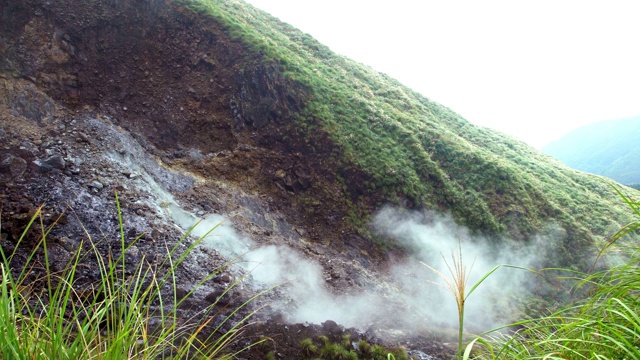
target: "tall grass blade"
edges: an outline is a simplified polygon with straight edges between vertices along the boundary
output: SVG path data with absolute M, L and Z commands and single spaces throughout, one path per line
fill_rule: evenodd
M 177 282 L 177 268 L 202 241 L 203 237 L 189 243 L 184 250 L 191 229 L 163 254 L 159 254 L 162 259 L 159 265 L 151 262 L 145 256 L 136 264 L 127 264 L 127 251 L 139 240 L 139 236 L 127 245 L 119 199 L 116 192 L 116 205 L 118 220 L 119 249 L 112 249 L 107 243 L 107 254 L 100 252 L 98 245 L 107 241 L 106 237 L 96 242 L 83 225 L 86 237 L 60 272 L 53 272 L 48 236 L 57 221 L 47 228 L 42 218 L 42 207 L 38 208 L 8 256 L 4 249 L 0 247 L 0 328 L 4 330 L 0 340 L 0 357 L 4 359 L 115 359 L 206 358 L 232 358 L 254 344 L 244 345 L 240 350 L 227 350 L 247 326 L 249 320 L 259 309 L 249 311 L 227 331 L 221 331 L 224 324 L 245 309 L 255 299 L 271 289 L 267 289 L 255 295 L 225 315 L 226 319 L 202 340 L 200 334 L 219 313 L 213 312 L 215 303 L 197 315 L 203 318 L 181 319 L 179 306 L 200 287 L 236 259 L 204 276 L 189 293 L 179 300 L 176 296 Z M 99 275 L 98 281 L 86 290 L 77 291 L 78 268 L 87 260 L 92 261 Z M 18 255 L 25 249 L 22 245 L 30 232 L 39 231 L 37 243 L 26 255 Z M 43 292 L 35 290 L 31 277 L 33 273 L 42 273 L 42 278 L 36 280 L 43 284 Z M 168 302 L 162 292 L 169 289 L 172 297 Z M 159 319 L 160 326 L 149 327 L 152 319 Z M 11 270 L 18 259 L 22 267 Z M 239 279 L 229 287 L 237 286 Z M 83 250 L 88 243 L 88 251 Z M 204 236 L 215 230 L 216 226 Z

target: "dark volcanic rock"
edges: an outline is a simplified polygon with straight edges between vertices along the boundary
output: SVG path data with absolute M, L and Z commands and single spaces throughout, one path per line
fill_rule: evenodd
M 24 174 L 27 169 L 27 162 L 23 159 L 12 154 L 8 154 L 5 159 L 0 162 L 0 182 L 5 182 L 14 179 L 20 178 Z
M 61 155 L 57 154 L 55 154 L 45 160 L 44 160 L 43 164 L 51 168 L 60 170 L 64 170 L 66 166 L 66 163 L 64 159 Z
M 323 323 L 322 322 L 323 330 L 326 332 L 333 335 L 337 335 L 341 334 L 344 330 L 344 328 L 338 325 L 335 321 L 331 320 L 328 320 Z

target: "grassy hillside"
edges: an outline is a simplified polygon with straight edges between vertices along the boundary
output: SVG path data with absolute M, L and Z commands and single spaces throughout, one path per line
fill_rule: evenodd
M 607 121 L 586 125 L 567 134 L 560 139 L 546 146 L 543 151 L 553 156 L 572 168 L 608 177 L 624 184 L 635 184 L 640 183 L 640 149 L 637 142 L 640 131 L 640 117 Z
M 328 133 L 337 150 L 333 155 L 346 192 L 355 217 L 366 219 L 376 207 L 387 202 L 430 208 L 452 213 L 456 220 L 475 231 L 487 234 L 504 234 L 520 238 L 533 235 L 552 223 L 558 222 L 566 231 L 566 257 L 572 259 L 572 247 L 589 244 L 619 227 L 628 215 L 605 179 L 572 170 L 521 142 L 487 129 L 473 125 L 448 108 L 435 103 L 379 72 L 333 53 L 326 47 L 300 31 L 240 1 L 190 0 L 174 0 L 200 14 L 212 17 L 224 26 L 235 41 L 240 42 L 262 62 L 278 65 L 285 75 L 308 90 L 306 105 L 296 116 L 297 126 L 308 135 L 320 130 Z M 366 175 L 356 183 L 350 180 L 349 174 L 362 170 Z

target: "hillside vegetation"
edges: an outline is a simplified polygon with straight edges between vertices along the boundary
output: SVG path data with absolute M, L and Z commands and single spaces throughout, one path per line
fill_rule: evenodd
M 518 331 L 508 334 L 493 333 L 484 340 L 475 339 L 485 346 L 473 359 L 637 359 L 640 355 L 640 351 L 637 346 L 637 335 L 640 324 L 640 311 L 637 295 L 639 280 L 637 243 L 630 246 L 620 246 L 617 242 L 640 227 L 640 219 L 637 219 L 618 231 L 601 251 L 600 255 L 612 250 L 626 255 L 626 260 L 606 270 L 589 274 L 579 273 L 572 274 L 572 278 L 579 280 L 574 287 L 573 291 L 584 291 L 588 296 L 583 300 L 575 302 L 553 313 L 542 317 L 525 320 L 509 326 L 518 327 Z M 640 203 L 634 201 L 621 194 L 624 201 L 640 217 Z M 474 345 L 472 342 L 467 348 L 465 359 Z
M 460 222 L 475 231 L 487 234 L 505 234 L 518 238 L 530 236 L 556 221 L 566 229 L 566 247 L 579 247 L 613 231 L 627 215 L 626 210 L 614 201 L 616 197 L 604 179 L 572 170 L 521 142 L 487 129 L 473 125 L 448 108 L 433 102 L 385 75 L 334 53 L 304 33 L 240 1 L 176 0 L 177 4 L 184 5 L 205 16 L 210 16 L 263 62 L 276 64 L 285 76 L 302 85 L 308 93 L 305 107 L 295 116 L 296 126 L 305 134 L 326 132 L 336 148 L 328 161 L 335 161 L 355 219 L 364 219 L 381 204 L 389 202 L 450 212 Z M 573 251 L 566 249 L 566 259 L 571 262 Z M 314 152 L 314 144 L 309 144 L 308 150 Z M 353 178 L 361 171 L 364 175 Z
M 574 169 L 608 177 L 618 182 L 629 185 L 640 184 L 640 147 L 638 147 L 638 136 L 640 132 L 640 117 L 606 121 L 587 125 L 574 130 L 564 136 L 558 140 L 544 147 L 542 151 L 554 157 Z

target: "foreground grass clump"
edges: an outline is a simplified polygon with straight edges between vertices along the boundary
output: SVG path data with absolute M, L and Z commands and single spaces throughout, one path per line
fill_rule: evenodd
M 584 275 L 573 290 L 585 291 L 589 296 L 583 301 L 541 318 L 519 322 L 510 326 L 520 328 L 515 333 L 490 336 L 477 339 L 468 346 L 465 353 L 465 358 L 487 359 L 640 359 L 640 255 L 637 244 L 625 245 L 617 244 L 616 249 L 626 256 L 626 261 L 609 269 L 589 275 Z M 633 210 L 639 219 L 628 224 L 612 237 L 604 250 L 611 250 L 618 240 L 640 228 L 640 202 L 635 202 L 618 191 L 625 201 Z M 476 353 L 472 355 L 472 349 L 477 342 L 482 343 Z
M 380 345 L 373 345 L 364 340 L 353 343 L 350 336 L 347 332 L 340 341 L 333 342 L 326 336 L 319 336 L 317 344 L 312 338 L 305 338 L 300 343 L 303 353 L 307 358 L 323 360 L 386 360 L 390 359 L 399 360 L 410 360 L 405 349 L 401 348 L 387 349 Z
M 241 332 L 251 314 L 231 325 L 231 317 L 248 304 L 254 297 L 226 314 L 217 313 L 214 304 L 198 313 L 198 319 L 182 319 L 179 307 L 192 294 L 195 289 L 181 298 L 177 298 L 176 269 L 203 239 L 187 244 L 187 233 L 155 263 L 145 258 L 137 264 L 127 264 L 125 253 L 136 241 L 126 246 L 119 204 L 116 199 L 120 224 L 119 251 L 102 255 L 88 233 L 88 249 L 78 249 L 62 271 L 53 271 L 47 238 L 51 229 L 44 226 L 40 207 L 12 251 L 0 248 L 1 261 L 0 268 L 0 357 L 4 359 L 184 359 L 232 359 L 237 354 L 230 350 L 231 343 Z M 79 268 L 93 261 L 100 274 L 99 279 L 88 286 L 80 286 Z M 26 256 L 19 251 L 29 231 L 35 231 L 34 222 L 40 220 L 39 240 L 31 252 Z M 219 269 L 201 281 L 197 287 L 218 273 Z M 187 246 L 186 252 L 176 250 L 182 245 Z M 213 323 L 221 314 L 224 320 Z

